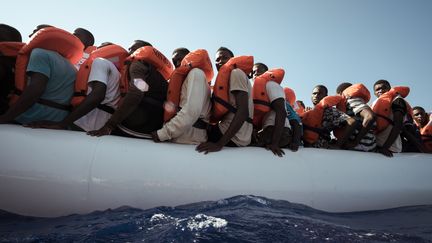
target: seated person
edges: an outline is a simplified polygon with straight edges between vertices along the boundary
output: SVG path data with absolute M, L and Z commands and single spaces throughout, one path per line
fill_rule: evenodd
M 120 73 L 114 64 L 110 61 L 104 58 L 98 58 L 94 59 L 88 79 L 88 86 L 87 95 L 83 101 L 66 117 L 62 121 L 56 122 L 50 122 L 44 121 L 32 123 L 30 126 L 34 128 L 65 129 L 70 128 L 76 130 L 90 131 L 99 129 L 107 122 L 118 105 L 120 98 L 119 84 L 120 78 Z
M 176 89 L 172 86 L 169 87 L 170 92 L 175 92 L 180 93 L 180 100 L 178 106 L 181 109 L 170 119 L 164 124 L 162 128 L 156 131 L 152 132 L 152 137 L 155 142 L 166 141 L 168 140 L 176 143 L 189 144 L 199 144 L 207 141 L 207 126 L 209 121 L 211 105 L 210 98 L 210 86 L 203 69 L 199 68 L 194 68 L 190 70 L 180 86 Z M 187 53 L 185 48 L 179 48 L 173 51 L 173 62 L 177 68 L 180 67 L 181 59 L 175 60 L 179 57 L 184 58 Z M 171 80 L 170 85 L 178 81 Z
M 297 104 L 295 92 L 290 88 L 286 87 L 284 88 L 286 104 L 287 116 L 288 119 L 291 127 L 292 133 L 292 140 L 288 147 L 290 149 L 295 152 L 302 143 L 301 137 L 303 136 L 303 128 L 301 119 L 297 112 L 294 108 Z
M 367 103 L 370 98 L 370 94 L 366 87 L 360 84 L 353 85 L 350 83 L 341 83 L 337 88 L 336 93 L 344 97 L 343 101 L 344 103 L 339 105 L 343 107 L 343 111 L 348 115 L 354 118 L 357 122 L 356 127 L 347 144 L 346 148 L 359 151 L 364 151 L 368 152 L 375 151 L 376 147 L 376 139 L 372 129 L 375 121 L 374 113 Z M 347 90 L 350 86 L 352 88 Z M 356 92 L 357 94 L 353 93 Z
M 409 105 L 404 98 L 409 94 L 409 87 L 396 87 L 392 89 L 389 82 L 386 80 L 378 80 L 374 85 L 374 94 L 378 99 L 373 103 L 372 108 L 375 113 L 377 120 L 376 136 L 378 149 L 376 150 L 380 153 L 384 154 L 385 156 L 392 157 L 394 153 L 398 153 L 403 151 L 403 140 L 407 141 L 406 143 L 412 144 L 417 149 L 422 150 L 420 139 L 414 135 L 409 127 L 412 122 L 412 118 L 409 114 Z
M 142 138 L 148 138 L 151 132 L 161 128 L 163 123 L 163 103 L 166 98 L 168 84 L 166 79 L 162 75 L 153 65 L 144 61 L 137 60 L 133 60 L 128 66 L 126 70 L 129 71 L 124 75 L 128 75 L 129 84 L 127 92 L 121 104 L 110 118 L 100 129 L 88 132 L 92 136 L 102 136 L 111 134 L 113 131 L 115 135 Z M 130 52 L 137 51 L 140 47 L 151 46 L 150 43 L 143 41 L 135 41 L 129 49 Z
M 319 127 L 311 127 L 308 113 L 309 114 L 313 114 L 317 109 L 318 105 L 324 98 L 328 96 L 328 89 L 323 85 L 318 85 L 313 89 L 311 98 L 312 102 L 315 107 L 310 109 L 303 114 L 302 120 L 304 131 L 304 135 L 310 132 L 318 135 L 316 139 L 311 140 L 304 138 L 304 147 L 327 148 L 343 148 L 348 139 L 348 134 L 351 134 L 355 127 L 355 120 L 335 107 L 336 104 L 332 104 L 325 107 L 321 113 L 319 113 L 319 117 L 312 119 L 321 119 L 313 122 L 319 122 Z M 343 128 L 343 133 L 340 140 L 339 138 L 336 144 L 331 144 L 331 132 L 338 128 Z M 336 100 L 340 101 L 340 97 Z
M 29 83 L 15 104 L 10 107 L 7 112 L 0 117 L 0 123 L 15 122 L 22 124 L 27 124 L 36 121 L 44 120 L 55 121 L 61 121 L 69 114 L 68 107 L 73 94 L 74 84 L 76 75 L 76 71 L 72 64 L 66 59 L 56 52 L 38 48 L 32 50 L 26 70 L 27 74 L 30 78 Z M 57 105 L 49 105 L 54 102 Z
M 250 144 L 253 127 L 251 122 L 253 114 L 252 88 L 247 75 L 244 71 L 239 68 L 236 68 L 231 71 L 228 82 L 229 86 L 228 90 L 229 94 L 229 104 L 236 109 L 235 113 L 229 112 L 223 116 L 221 121 L 214 125 L 210 126 L 208 134 L 208 142 L 202 143 L 196 147 L 196 151 L 206 153 L 220 151 L 225 146 L 231 146 L 235 147 L 240 146 L 246 146 Z M 234 57 L 233 52 L 227 48 L 221 46 L 216 53 L 216 58 L 215 62 L 217 70 L 220 71 L 221 67 Z
M 190 51 L 186 48 L 181 47 L 174 50 L 172 54 L 172 62 L 175 68 L 178 68 L 181 64 L 181 62 L 183 59 Z
M 432 118 L 431 120 L 432 115 L 427 114 L 423 107 L 417 106 L 413 108 L 413 117 L 416 125 L 421 135 L 423 146 L 423 147 L 427 153 L 432 153 Z

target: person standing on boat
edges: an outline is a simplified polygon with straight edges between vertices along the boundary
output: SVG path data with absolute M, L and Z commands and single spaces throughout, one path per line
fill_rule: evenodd
M 128 90 L 120 105 L 108 121 L 100 129 L 87 132 L 92 136 L 102 136 L 111 134 L 114 130 L 114 134 L 124 136 L 142 138 L 148 138 L 151 132 L 162 127 L 163 121 L 163 103 L 166 98 L 167 89 L 168 85 L 167 80 L 162 74 L 159 68 L 147 61 L 138 59 L 138 56 L 142 54 L 157 55 L 152 57 L 168 65 L 172 70 L 172 66 L 168 59 L 161 53 L 152 47 L 150 43 L 138 39 L 129 49 L 131 61 L 126 68 L 127 71 L 122 78 L 128 78 Z
M 253 57 L 249 57 L 243 56 L 234 58 L 233 52 L 225 47 L 220 47 L 216 53 L 216 57 L 215 64 L 218 71 L 218 75 L 213 92 L 213 110 L 212 115 L 216 124 L 210 126 L 208 132 L 208 141 L 200 144 L 196 147 L 196 151 L 206 153 L 220 151 L 225 146 L 240 147 L 250 145 L 253 127 L 252 123 L 253 111 L 252 88 L 247 75 L 252 72 L 253 62 Z
M 185 144 L 199 144 L 207 141 L 207 134 L 206 130 L 209 121 L 211 105 L 210 98 L 210 88 L 209 83 L 213 75 L 213 69 L 207 51 L 203 50 L 196 50 L 185 56 L 185 48 L 178 48 L 173 53 L 173 63 L 177 67 L 172 74 L 168 89 L 167 100 L 165 107 L 164 115 L 165 123 L 162 128 L 156 131 L 152 132 L 152 137 L 155 142 L 168 141 Z M 196 62 L 198 66 L 192 67 Z M 179 59 L 183 56 L 182 60 Z

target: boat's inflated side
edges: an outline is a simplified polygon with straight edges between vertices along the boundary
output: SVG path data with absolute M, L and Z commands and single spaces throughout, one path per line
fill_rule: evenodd
M 14 125 L 0 125 L 0 209 L 26 215 L 45 216 L 56 216 L 74 213 L 84 213 L 127 205 L 140 208 L 148 208 L 156 206 L 170 206 L 207 200 L 215 200 L 241 194 L 251 194 L 305 204 L 315 208 L 335 212 L 369 210 L 421 204 L 432 204 L 432 156 L 425 154 L 397 154 L 391 159 L 379 154 L 347 151 L 324 150 L 304 148 L 295 153 L 287 151 L 283 158 L 276 157 L 272 153 L 261 148 L 224 148 L 221 152 L 205 155 L 197 153 L 194 146 L 165 143 L 158 144 L 146 140 L 107 136 L 100 138 L 91 137 L 79 132 L 26 128 Z

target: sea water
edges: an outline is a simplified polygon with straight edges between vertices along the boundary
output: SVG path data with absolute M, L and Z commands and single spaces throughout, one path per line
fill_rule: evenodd
M 62 217 L 52 218 L 29 217 L 0 211 L 0 242 L 432 242 L 432 206 L 416 206 L 374 211 L 343 213 L 331 213 L 314 209 L 304 205 L 255 196 L 236 196 L 218 201 L 199 202 L 175 207 L 160 207 L 144 210 L 124 206 L 116 209 L 101 211 L 97 211 L 83 215 L 76 214 Z

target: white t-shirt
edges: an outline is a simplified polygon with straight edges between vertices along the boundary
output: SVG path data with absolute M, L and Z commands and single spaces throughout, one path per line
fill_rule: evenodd
M 270 103 L 277 99 L 282 98 L 285 100 L 285 94 L 283 88 L 277 83 L 273 81 L 270 81 L 266 83 L 266 89 L 270 102 Z M 264 117 L 263 120 L 263 128 L 267 127 L 268 126 L 274 126 L 275 123 L 276 113 L 272 108 Z M 285 119 L 285 125 L 283 126 L 290 128 L 290 124 L 288 118 Z M 284 102 L 284 107 L 286 112 L 286 107 Z
M 97 58 L 93 61 L 92 65 L 88 80 L 89 83 L 94 81 L 103 83 L 107 86 L 106 89 L 106 94 L 104 100 L 100 103 L 116 109 L 117 108 L 120 98 L 119 82 L 120 78 L 120 73 L 117 69 L 113 63 L 103 58 Z M 86 131 L 97 130 L 99 129 L 108 121 L 112 114 L 109 113 L 98 108 L 95 108 L 87 114 L 73 123 Z M 88 95 L 91 91 L 91 88 L 89 86 L 87 93 Z

